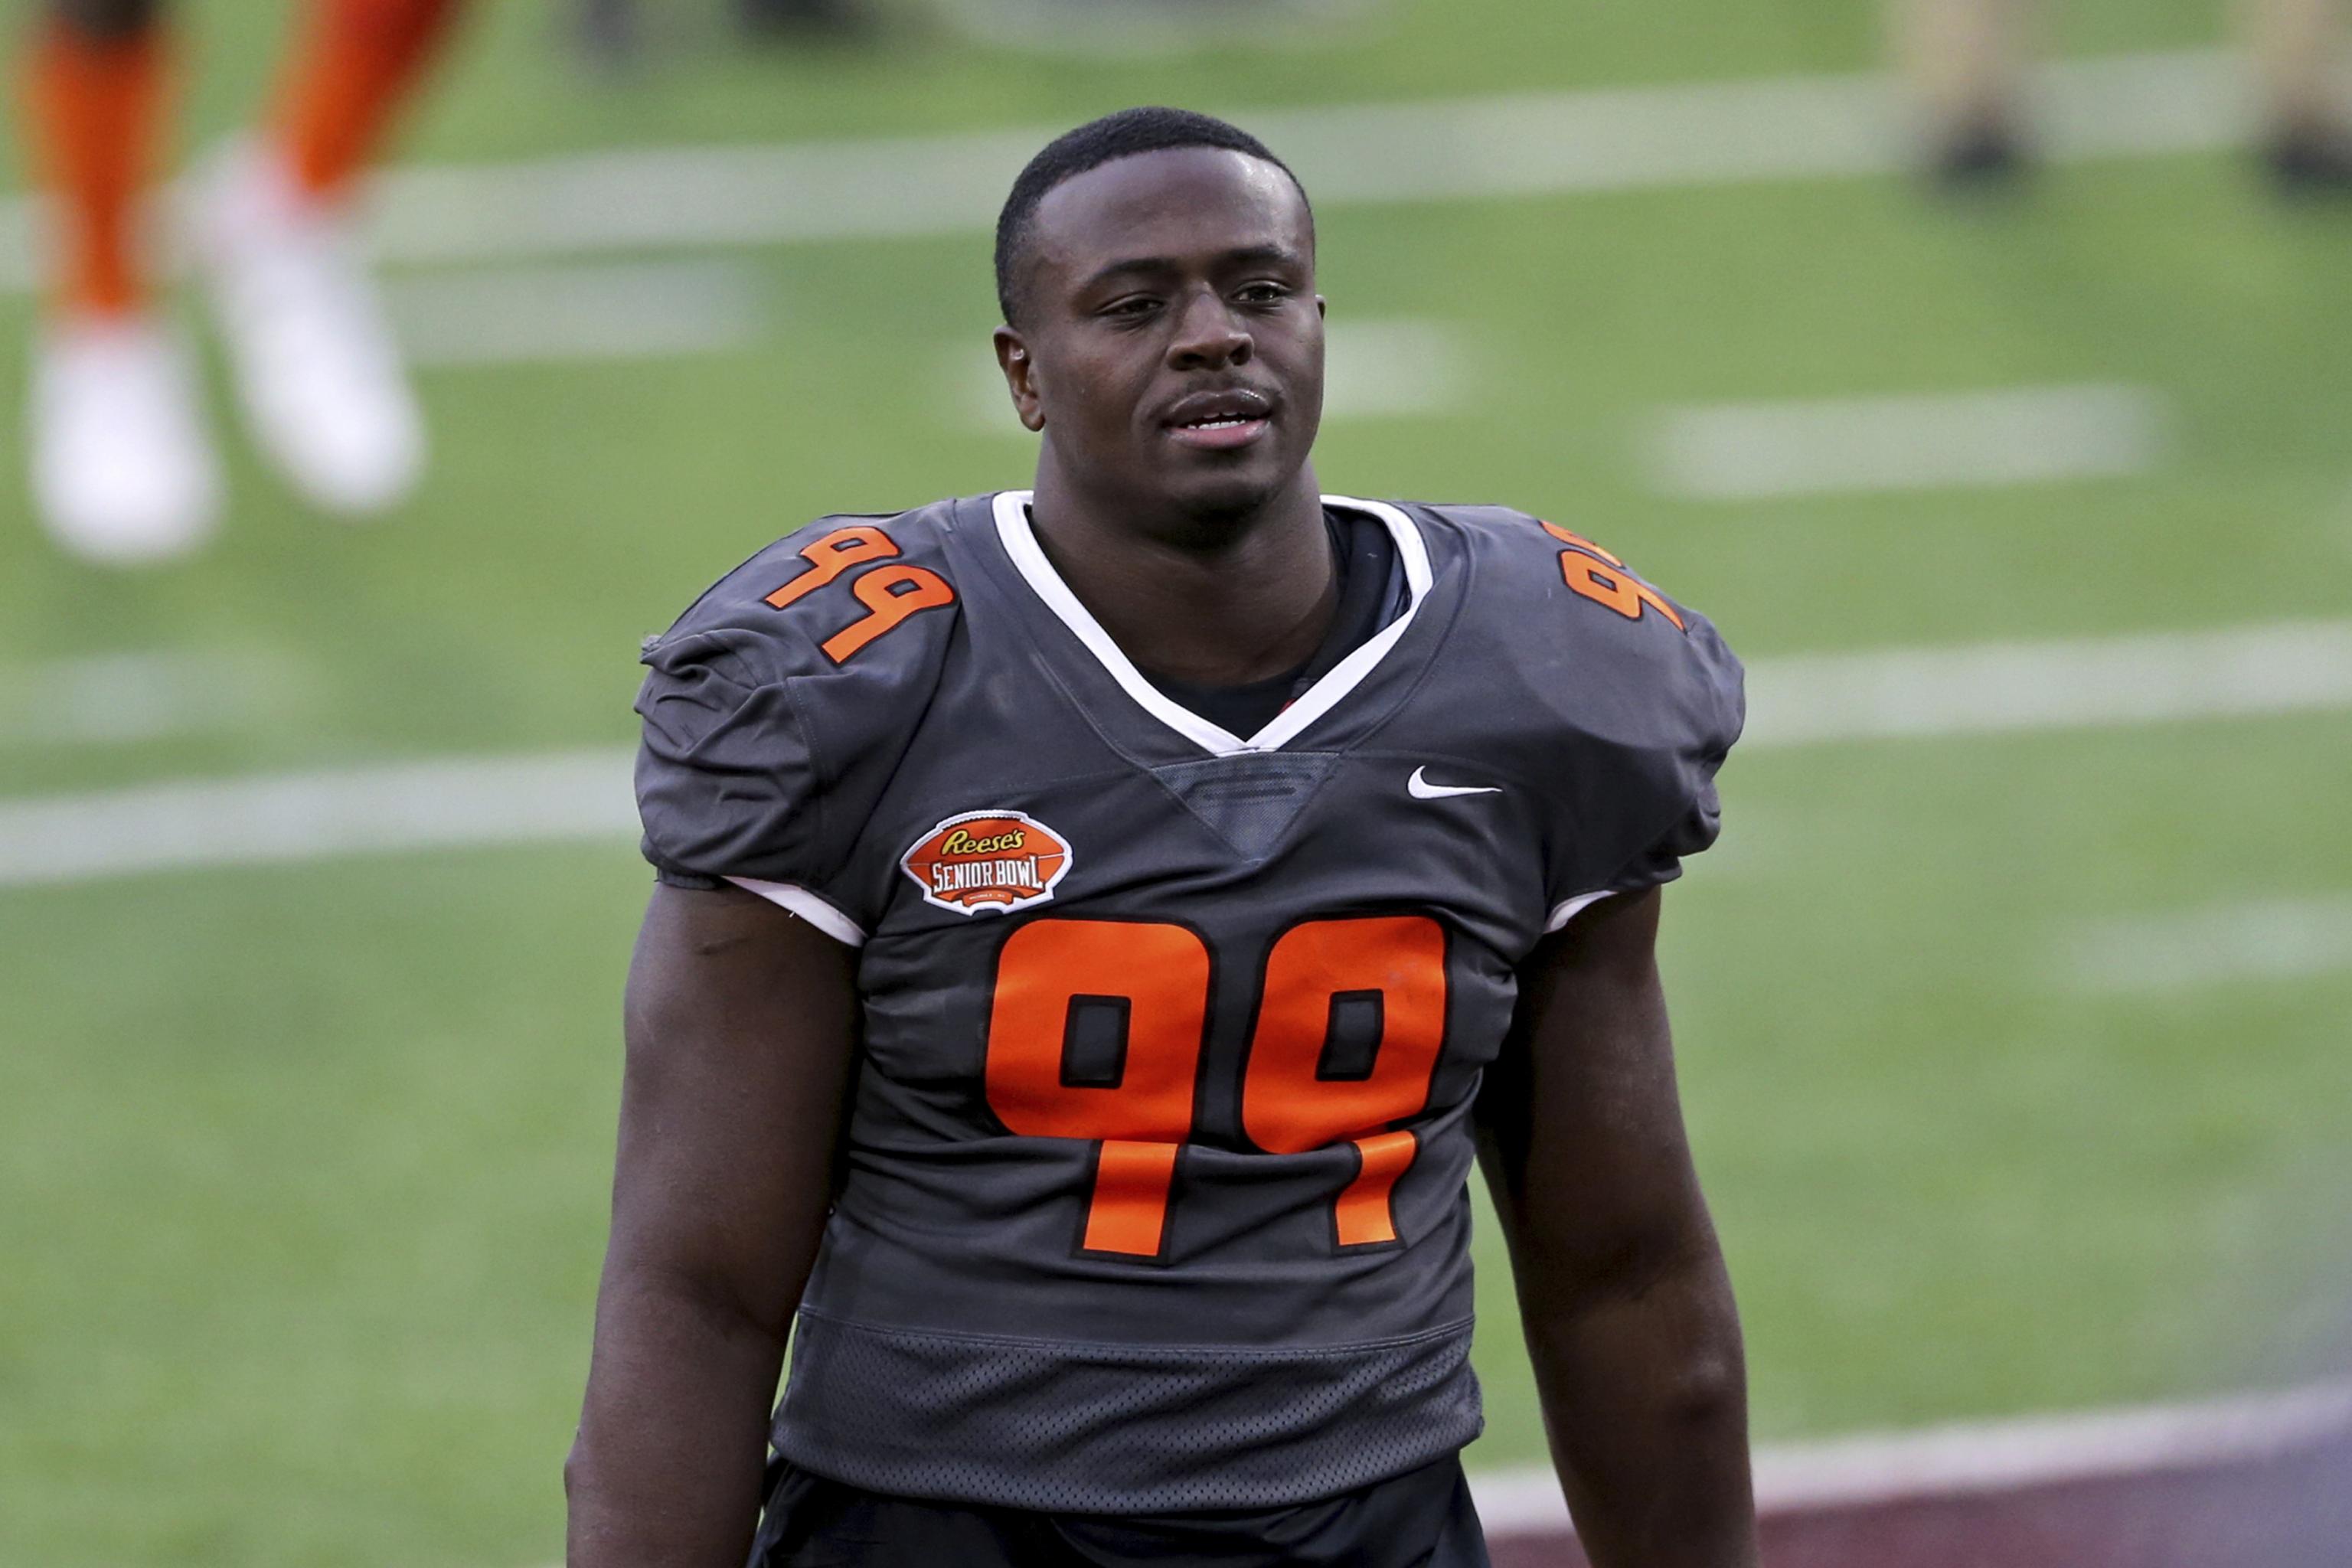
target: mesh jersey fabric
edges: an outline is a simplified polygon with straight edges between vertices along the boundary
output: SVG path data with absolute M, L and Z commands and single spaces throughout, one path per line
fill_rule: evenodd
M 1388 1479 L 1309 1503 L 1259 1510 L 1103 1517 L 927 1501 L 873 1492 L 779 1463 L 772 1467 L 765 1511 L 749 1568 L 1125 1568 L 1129 1564 L 1163 1568 L 1489 1568 L 1490 1562 L 1472 1497 L 1457 1459 L 1450 1457 Z

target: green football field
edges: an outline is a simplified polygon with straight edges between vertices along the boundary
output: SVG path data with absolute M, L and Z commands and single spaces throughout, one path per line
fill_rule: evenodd
M 1726 772 L 1727 837 L 1668 898 L 1668 969 L 1695 1142 L 1741 1295 L 1761 1437 L 2220 1392 L 2312 1373 L 2344 1327 L 2352 1168 L 2351 717 L 2341 701 L 2199 718 L 1760 743 Z M 648 875 L 620 835 L 0 886 L 0 1564 L 530 1568 L 561 1554 L 560 1468 L 583 1375 L 617 1084 L 619 983 Z M 1573 524 L 1717 620 L 1749 660 L 2330 623 L 2352 616 L 2352 206 L 2280 208 L 2226 150 L 2062 164 L 2013 201 L 1937 205 L 1893 174 L 1328 206 L 1320 226 L 1334 331 L 1370 322 L 1375 375 L 1433 390 L 1328 423 L 1318 466 L 1337 492 L 1511 501 Z M 982 233 L 638 252 L 647 261 L 716 266 L 752 325 L 698 353 L 423 366 L 437 466 L 413 505 L 358 530 L 310 517 L 249 456 L 215 390 L 235 499 L 219 544 L 194 565 L 126 577 L 70 565 L 46 546 L 25 501 L 17 394 L 0 421 L 0 807 L 137 784 L 627 744 L 637 641 L 757 545 L 824 510 L 885 510 L 1025 480 L 1026 439 L 959 411 L 994 321 Z M 1140 100 L 1256 109 L 1850 72 L 1874 64 L 1879 21 L 1862 5 L 1390 0 L 1350 26 L 1262 47 L 1120 59 L 1013 53 L 909 16 L 877 52 L 742 59 L 688 32 L 635 83 L 593 85 L 558 49 L 541 5 L 486 7 L 402 157 L 444 165 L 615 148 L 1055 126 Z M 2151 447 L 2105 477 L 1723 499 L 1680 496 L 1645 454 L 1664 411 L 1692 405 L 2087 385 L 2127 387 L 2155 416 Z M 191 6 L 187 144 L 226 130 L 267 77 L 280 5 Z M 2216 43 L 2219 8 L 2185 0 L 2085 0 L 2054 21 L 2063 52 L 2087 57 Z M 1484 1273 L 1489 1467 L 1537 1460 L 1541 1442 L 1498 1253 Z M 198 674 L 179 721 L 105 723 L 114 656 Z M 0 346 L 16 365 L 35 314 L 21 292 L 0 297 Z M 2151 931 L 2151 964 L 2084 956 Z

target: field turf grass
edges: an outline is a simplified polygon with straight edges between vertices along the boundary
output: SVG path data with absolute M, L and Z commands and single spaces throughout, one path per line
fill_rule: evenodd
M 619 978 L 647 874 L 623 843 L 398 857 L 0 893 L 0 1563 L 523 1568 L 560 1554 L 559 1474 L 584 1365 L 617 1075 Z M 2084 921 L 2352 888 L 2352 727 L 2340 713 L 2003 739 L 1927 740 L 1756 752 L 1727 773 L 1727 837 L 1669 898 L 1668 963 L 1693 1131 L 1746 1312 L 1758 1431 L 1768 1437 L 2216 1390 L 2293 1374 L 2340 1323 L 2352 979 L 2342 973 L 2144 997 L 2076 994 L 2055 954 Z M 2215 155 L 2054 170 L 2016 203 L 1952 210 L 1892 178 L 1326 213 L 1324 281 L 1336 320 L 1411 317 L 1445 325 L 1476 370 L 1470 397 L 1441 416 L 1332 424 L 1318 456 L 1328 487 L 1360 494 L 1509 500 L 1576 523 L 1717 620 L 1748 656 L 2340 616 L 2352 601 L 2350 213 L 2273 208 L 2234 160 Z M 320 763 L 626 742 L 635 642 L 755 545 L 824 510 L 886 510 L 1025 479 L 1024 442 L 935 423 L 940 353 L 992 325 L 983 237 L 751 251 L 770 330 L 742 352 L 669 361 L 426 372 L 438 467 L 398 519 L 358 531 L 309 518 L 230 440 L 235 510 L 221 544 L 194 566 L 129 578 L 76 568 L 45 548 L 25 507 L 15 393 L 0 426 L 0 677 L 21 686 L 49 660 L 119 651 L 194 651 L 264 671 L 267 706 L 223 731 L 110 747 L 0 740 L 0 796 Z M 1876 49 L 1867 8 L 1698 0 L 1637 7 L 1396 0 L 1344 39 L 1175 60 L 1083 63 L 991 50 L 908 17 L 882 55 L 739 60 L 691 39 L 635 85 L 592 89 L 553 51 L 544 7 L 486 7 L 408 155 L 446 163 L 617 145 L 1048 123 L 1154 99 L 1226 108 L 1864 68 Z M 2144 479 L 2000 490 L 1720 506 L 1657 500 L 1634 459 L 1643 411 L 1669 403 L 2093 381 L 2147 384 L 2174 410 L 2166 461 Z M 190 142 L 226 129 L 266 76 L 279 5 L 191 6 Z M 1486 1465 L 1534 1461 L 1541 1447 L 1499 1257 L 1486 1258 Z M 2210 42 L 2213 6 L 2101 0 L 2065 8 L 2063 47 L 2095 52 Z M 0 351 L 18 363 L 32 310 L 0 300 Z

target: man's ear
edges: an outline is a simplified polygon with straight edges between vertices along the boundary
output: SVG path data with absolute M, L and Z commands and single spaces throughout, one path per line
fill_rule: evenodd
M 1036 384 L 1034 365 L 1022 335 L 1009 326 L 1001 326 L 994 331 L 993 342 L 1000 368 L 1005 379 L 1017 416 L 1024 427 L 1034 432 L 1043 430 L 1045 421 Z

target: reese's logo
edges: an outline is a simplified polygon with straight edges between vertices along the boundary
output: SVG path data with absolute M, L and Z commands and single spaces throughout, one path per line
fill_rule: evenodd
M 1071 864 L 1071 846 L 1054 830 L 1020 812 L 992 810 L 961 814 L 946 819 L 904 854 L 900 866 L 920 889 L 926 902 L 968 915 L 984 912 L 1005 912 L 1048 900 Z

